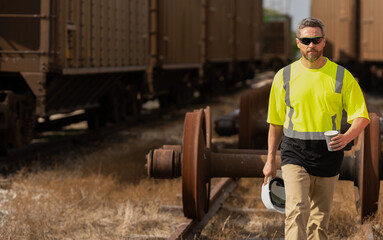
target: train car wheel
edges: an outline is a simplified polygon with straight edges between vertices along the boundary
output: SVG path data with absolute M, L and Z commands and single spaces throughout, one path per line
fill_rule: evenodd
M 380 128 L 379 117 L 375 113 L 371 113 L 370 118 L 371 122 L 365 131 L 364 148 L 364 161 L 362 161 L 360 171 L 360 175 L 362 180 L 359 185 L 360 205 L 359 211 L 362 222 L 368 217 L 376 212 L 378 208 L 379 191 L 380 185 L 379 166 L 379 162 L 381 151 L 380 146 Z
M 210 181 L 209 174 L 210 169 L 209 162 L 209 158 L 207 150 L 206 136 L 205 114 L 209 114 L 207 111 L 204 115 L 203 110 L 195 110 L 197 111 L 187 113 L 185 118 L 182 157 L 182 185 L 184 213 L 185 217 L 201 220 L 208 210 L 209 204 Z

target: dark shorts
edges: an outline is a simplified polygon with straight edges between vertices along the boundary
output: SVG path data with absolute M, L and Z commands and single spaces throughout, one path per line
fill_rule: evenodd
M 314 176 L 325 177 L 331 177 L 335 176 L 340 173 L 340 170 L 344 154 L 344 150 L 331 152 L 327 150 L 326 140 L 304 140 L 286 137 L 287 136 L 283 136 L 282 142 L 280 147 L 281 153 L 282 166 L 288 164 L 293 164 L 298 165 L 304 167 L 309 174 Z

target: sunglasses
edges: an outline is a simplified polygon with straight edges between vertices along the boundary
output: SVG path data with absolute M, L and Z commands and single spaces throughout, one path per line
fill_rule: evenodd
M 311 38 L 298 38 L 302 44 L 303 43 L 305 45 L 310 45 L 310 43 L 314 43 L 316 45 L 322 42 L 322 41 L 324 37 L 315 37 Z

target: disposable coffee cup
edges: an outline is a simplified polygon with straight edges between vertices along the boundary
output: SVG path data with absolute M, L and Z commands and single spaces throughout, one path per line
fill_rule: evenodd
M 333 151 L 333 150 L 329 145 L 330 141 L 331 143 L 331 138 L 332 138 L 338 135 L 340 133 L 336 130 L 330 130 L 332 131 L 328 131 L 324 133 L 327 145 L 328 151 Z

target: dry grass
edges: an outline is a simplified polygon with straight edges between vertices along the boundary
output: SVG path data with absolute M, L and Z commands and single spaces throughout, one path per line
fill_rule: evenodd
M 264 208 L 260 198 L 253 198 L 260 195 L 260 187 L 262 183 L 262 179 L 248 179 L 240 179 L 239 186 L 234 192 L 236 198 L 230 197 L 224 204 L 224 209 L 219 211 L 217 214 L 202 232 L 200 239 L 236 239 L 267 238 L 271 239 L 284 237 L 284 216 L 279 214 L 263 213 L 240 213 L 233 211 L 229 211 L 225 206 L 234 206 L 245 209 Z M 334 205 L 332 210 L 329 228 L 329 235 L 330 239 L 351 239 L 355 240 L 366 239 L 371 232 L 371 226 L 376 239 L 383 239 L 383 183 L 381 180 L 381 185 L 379 205 L 379 209 L 375 217 L 369 220 L 363 225 L 360 224 L 360 219 L 356 211 L 354 196 L 354 187 L 352 182 L 348 181 L 339 181 L 334 198 Z
M 161 212 L 160 205 L 182 205 L 181 200 L 178 196 L 181 192 L 180 180 L 158 180 L 150 179 L 146 176 L 145 163 L 145 156 L 149 150 L 155 147 L 159 147 L 165 137 L 168 143 L 180 143 L 182 132 L 174 122 L 175 131 L 180 132 L 180 136 L 165 133 L 167 129 L 162 126 L 153 126 L 151 130 L 137 128 L 135 132 L 127 131 L 90 147 L 76 149 L 71 152 L 52 157 L 51 161 L 57 163 L 49 167 L 42 167 L 37 164 L 21 171 L 11 176 L 12 184 L 10 188 L 0 190 L 0 239 L 114 239 L 128 239 L 131 235 L 147 237 L 167 237 L 184 219 L 182 212 Z M 153 130 L 156 127 L 160 129 Z
M 13 177 L 13 184 L 10 190 L 1 192 L 1 224 L 0 233 L 1 239 L 124 239 L 132 233 L 156 236 L 166 236 L 171 230 L 168 225 L 171 215 L 164 213 L 159 214 L 159 205 L 164 202 L 170 202 L 174 201 L 167 195 L 176 189 L 180 189 L 179 181 L 166 181 L 161 184 L 161 188 L 152 188 L 156 185 L 154 180 L 142 180 L 137 184 L 119 184 L 115 178 L 92 174 L 85 175 L 80 172 L 75 172 L 51 170 L 40 173 L 20 173 Z

